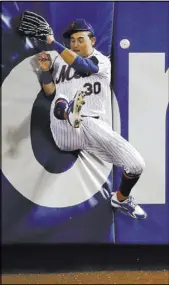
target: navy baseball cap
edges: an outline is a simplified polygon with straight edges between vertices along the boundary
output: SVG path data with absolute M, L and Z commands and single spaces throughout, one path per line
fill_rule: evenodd
M 88 31 L 92 33 L 94 36 L 94 31 L 91 25 L 88 23 L 83 19 L 76 19 L 76 20 L 72 22 L 72 23 L 67 30 L 63 33 L 63 37 L 65 38 L 69 38 L 73 33 L 80 31 Z

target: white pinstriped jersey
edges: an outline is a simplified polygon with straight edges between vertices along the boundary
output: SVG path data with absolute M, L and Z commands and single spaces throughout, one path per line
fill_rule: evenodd
M 56 97 L 60 94 L 65 94 L 68 98 L 69 102 L 73 98 L 77 90 L 85 90 L 87 95 L 88 95 L 85 99 L 85 104 L 82 110 L 82 114 L 89 115 L 99 115 L 105 113 L 105 102 L 106 96 L 111 96 L 110 89 L 111 67 L 110 60 L 105 56 L 101 53 L 95 49 L 94 49 L 93 53 L 87 58 L 94 58 L 94 60 L 98 61 L 99 70 L 97 74 L 88 75 L 83 73 L 76 72 L 74 68 L 65 63 L 65 61 L 58 55 L 55 60 L 53 65 L 54 69 L 53 76 L 54 81 L 56 84 Z
M 66 64 L 62 58 L 58 55 L 54 62 L 54 68 L 53 77 L 56 84 L 56 95 L 51 105 L 50 118 L 50 126 L 53 138 L 58 147 L 62 150 L 67 151 L 71 151 L 79 149 L 84 150 L 108 162 L 113 163 L 117 166 L 124 168 L 127 173 L 140 174 L 144 163 L 144 162 L 138 151 L 134 149 L 129 142 L 124 139 L 117 133 L 113 131 L 109 120 L 112 120 L 111 111 L 111 98 L 110 83 L 111 67 L 109 59 L 95 49 L 93 53 L 90 57 L 95 57 L 98 61 L 99 70 L 98 73 L 87 76 L 84 74 L 79 74 L 72 68 Z M 82 89 L 85 90 L 89 96 L 85 97 L 85 104 L 82 108 L 82 114 L 91 116 L 94 115 L 100 115 L 99 119 L 88 117 L 83 118 L 80 128 L 74 128 L 69 124 L 67 120 L 58 120 L 53 113 L 56 97 L 66 97 L 70 101 L 74 96 L 77 91 Z

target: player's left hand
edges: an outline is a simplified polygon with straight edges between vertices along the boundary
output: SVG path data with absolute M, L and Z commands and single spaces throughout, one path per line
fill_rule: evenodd
M 37 57 L 37 61 L 39 65 L 43 72 L 44 71 L 49 71 L 51 66 L 52 62 L 50 54 L 49 54 L 44 51 L 40 53 Z

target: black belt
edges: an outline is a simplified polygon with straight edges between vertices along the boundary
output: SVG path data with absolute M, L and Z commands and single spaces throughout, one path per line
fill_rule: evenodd
M 92 118 L 99 119 L 99 116 L 91 116 L 81 115 L 81 117 L 85 117 Z

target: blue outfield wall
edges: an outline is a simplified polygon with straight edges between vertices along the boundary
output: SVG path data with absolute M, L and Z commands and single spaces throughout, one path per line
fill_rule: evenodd
M 2 191 L 2 240 L 4 244 L 21 243 L 114 243 L 114 217 L 109 201 L 110 193 L 112 189 L 112 166 L 105 166 L 105 177 L 100 189 L 94 190 L 95 186 L 89 176 L 88 185 L 92 183 L 88 190 L 82 189 L 75 189 L 70 184 L 71 181 L 75 185 L 80 176 L 86 175 L 86 169 L 93 175 L 97 175 L 98 181 L 102 178 L 93 167 L 93 163 L 102 168 L 102 163 L 91 158 L 91 162 L 82 157 L 79 162 L 79 151 L 71 153 L 61 152 L 54 144 L 50 130 L 49 114 L 50 108 L 50 102 L 44 98 L 43 93 L 39 90 L 36 95 L 29 112 L 24 114 L 25 107 L 29 104 L 34 90 L 30 88 L 33 84 L 30 78 L 26 79 L 29 75 L 29 63 L 13 84 L 11 77 L 25 61 L 42 50 L 50 50 L 50 47 L 41 43 L 34 45 L 19 36 L 16 32 L 16 24 L 21 13 L 26 9 L 41 14 L 49 23 L 53 29 L 57 40 L 63 43 L 62 32 L 77 18 L 84 18 L 91 23 L 95 30 L 97 37 L 96 47 L 108 57 L 111 52 L 112 33 L 113 23 L 113 12 L 114 6 L 113 2 L 102 3 L 36 2 L 3 2 L 2 7 L 2 37 L 3 41 L 2 52 L 2 78 L 3 82 L 2 89 L 2 113 L 3 119 L 2 130 L 4 135 L 2 144 L 3 148 Z M 71 170 L 76 173 L 63 189 L 56 188 L 55 201 L 50 201 L 58 206 L 49 205 L 51 190 L 49 181 L 56 175 L 56 184 L 60 174 L 65 180 Z M 10 120 L 6 116 L 7 111 L 10 117 L 13 113 L 25 116 L 19 127 L 16 125 L 10 141 L 16 144 L 12 150 L 12 146 L 7 147 L 6 134 L 14 124 L 14 116 L 6 129 L 4 124 Z M 37 183 L 34 187 L 32 198 L 27 199 L 23 190 L 13 185 L 12 178 L 17 186 L 22 181 L 22 186 L 28 193 L 32 180 L 42 181 L 46 174 L 48 178 L 43 182 L 48 184 L 45 189 Z M 17 152 L 25 141 L 29 140 L 30 135 L 31 141 L 32 161 L 27 156 L 29 146 L 25 147 L 25 154 L 19 156 Z M 47 195 L 43 205 L 36 203 L 36 197 L 43 195 Z M 34 171 L 35 159 L 41 167 L 40 176 Z M 24 159 L 24 167 L 19 171 L 16 166 L 18 161 Z M 24 91 L 19 95 L 12 92 L 16 87 Z M 68 205 L 64 207 L 59 205 L 59 199 Z M 7 160 L 11 158 L 12 169 L 10 164 L 6 169 Z M 83 159 L 84 162 L 79 169 L 76 165 Z M 69 203 L 67 196 L 77 201 Z M 79 203 L 74 195 L 75 190 L 79 198 Z M 56 195 L 61 189 L 60 198 Z M 12 83 L 6 84 L 7 80 Z M 8 170 L 11 171 L 10 176 Z
M 169 2 L 120 2 L 115 3 L 114 24 L 114 36 L 113 40 L 114 54 L 114 91 L 116 95 L 120 111 L 121 125 L 121 133 L 125 138 L 129 140 L 129 107 L 130 109 L 129 97 L 131 88 L 129 76 L 129 72 L 131 68 L 129 65 L 129 59 L 133 54 L 143 56 L 146 52 L 147 56 L 155 55 L 154 58 L 164 54 L 163 69 L 166 84 L 165 95 L 162 89 L 163 85 L 160 81 L 158 69 L 153 72 L 157 74 L 157 81 L 151 82 L 151 73 L 146 88 L 152 83 L 155 89 L 159 88 L 158 83 L 161 87 L 161 92 L 159 93 L 159 105 L 164 96 L 168 96 L 169 103 L 168 89 L 169 55 L 169 35 L 168 31 L 169 23 Z M 155 159 L 157 155 L 155 145 L 156 141 L 160 141 L 160 133 L 158 119 L 158 108 L 155 110 L 158 121 L 152 121 L 153 110 L 151 104 L 149 107 L 149 118 L 142 127 L 144 129 L 148 125 L 150 136 L 153 128 L 156 128 L 156 135 L 153 137 L 154 143 L 149 144 L 150 137 L 146 135 L 141 137 L 140 132 L 144 133 L 139 126 L 135 135 L 139 137 L 148 151 L 152 153 L 151 158 L 151 168 L 154 163 L 154 176 L 149 175 L 143 186 L 140 190 L 145 197 L 145 202 L 142 206 L 146 211 L 148 215 L 148 219 L 141 221 L 133 220 L 119 213 L 115 217 L 115 221 L 116 243 L 131 244 L 169 244 L 169 230 L 168 226 L 169 222 L 169 106 L 166 101 L 164 119 L 164 130 L 165 134 L 164 143 L 160 145 L 161 151 L 165 151 L 164 165 L 157 163 Z M 155 179 L 156 172 L 158 176 L 157 183 L 160 178 L 161 169 L 165 166 L 164 180 L 163 182 L 165 189 L 152 188 L 148 186 L 151 179 Z M 120 179 L 121 170 L 114 168 L 114 188 L 118 187 Z M 122 49 L 119 44 L 122 39 L 128 39 L 131 43 L 129 49 Z M 142 78 L 140 78 L 140 85 L 137 85 L 135 90 L 136 92 L 135 97 L 143 95 L 140 91 L 146 87 L 142 87 Z M 161 195 L 165 191 L 164 203 L 160 203 Z M 134 72 L 139 74 L 139 61 L 137 68 Z M 135 110 L 136 117 L 139 116 L 137 112 L 140 106 L 138 106 Z M 144 120 L 145 113 L 142 113 L 141 121 Z M 148 171 L 149 165 L 146 164 L 145 171 Z M 144 158 L 144 146 L 141 152 Z M 152 202 L 154 195 L 157 202 Z M 154 95 L 153 100 L 158 100 Z M 154 63 L 152 70 L 156 68 Z M 145 99 L 145 106 L 147 101 Z
M 66 2 L 2 2 L 2 31 L 2 88 L 5 81 L 24 60 L 36 54 L 41 50 L 51 50 L 48 46 L 40 44 L 33 47 L 17 35 L 15 29 L 15 24 L 20 13 L 27 9 L 41 14 L 51 25 L 58 41 L 63 43 L 62 32 L 75 18 L 84 18 L 91 23 L 95 30 L 97 39 L 96 48 L 108 57 L 112 53 L 113 87 L 119 110 L 120 132 L 126 139 L 130 139 L 129 112 L 129 95 L 130 86 L 129 71 L 132 72 L 129 60 L 133 55 L 158 54 L 165 55 L 164 70 L 164 76 L 168 74 L 168 68 L 169 34 L 167 30 L 169 25 L 169 3 L 161 2 Z M 73 243 L 144 244 L 165 244 L 169 242 L 169 232 L 168 228 L 169 214 L 169 109 L 167 104 L 165 120 L 165 144 L 160 147 L 165 150 L 165 188 L 160 193 L 149 187 L 149 180 L 145 185 L 142 194 L 141 204 L 148 214 L 147 220 L 138 221 L 118 212 L 114 214 L 110 205 L 110 194 L 113 188 L 115 190 L 119 187 L 121 170 L 113 166 L 113 173 L 105 165 L 107 176 L 100 189 L 94 193 L 91 185 L 91 196 L 75 205 L 71 204 L 66 207 L 53 207 L 38 205 L 32 200 L 28 199 L 20 192 L 14 186 L 2 169 L 1 175 L 2 213 L 2 240 L 3 244 L 22 243 L 45 243 L 49 244 L 66 243 Z M 29 129 L 34 157 L 46 172 L 59 175 L 64 174 L 76 165 L 80 152 L 63 153 L 56 148 L 49 129 L 49 118 L 50 102 L 45 100 L 40 90 L 36 96 L 30 112 L 30 123 L 26 117 L 17 136 L 21 141 L 20 132 L 25 135 Z M 27 184 L 29 169 L 29 160 L 22 172 L 17 174 Z M 128 49 L 121 48 L 120 43 L 121 39 L 130 39 L 130 45 Z M 21 111 L 19 101 L 14 103 L 16 113 Z M 149 145 L 149 138 L 141 137 L 143 143 Z M 67 184 L 67 189 L 63 189 L 62 196 L 68 190 L 73 191 Z M 154 166 L 160 174 L 160 163 Z M 29 97 L 24 100 L 24 91 L 22 105 L 29 101 Z M 152 164 L 155 151 L 152 144 Z M 4 109 L 8 100 L 2 96 L 4 102 Z M 21 76 L 16 84 L 22 84 Z M 32 179 L 36 178 L 36 173 L 32 173 Z M 140 92 L 141 80 L 137 90 Z M 157 127 L 157 136 L 154 140 L 159 139 Z M 146 197 L 146 190 L 151 194 Z M 150 107 L 150 122 L 151 120 L 151 105 Z M 50 186 L 47 190 L 50 196 Z M 139 67 L 135 72 L 139 74 Z M 135 137 L 139 136 L 139 129 Z M 150 199 L 155 195 L 157 199 Z M 18 159 L 14 155 L 13 160 Z M 76 176 L 71 179 L 76 180 Z M 39 194 L 41 189 L 37 189 Z M 161 194 L 165 192 L 165 197 Z M 150 131 L 152 127 L 150 123 Z

